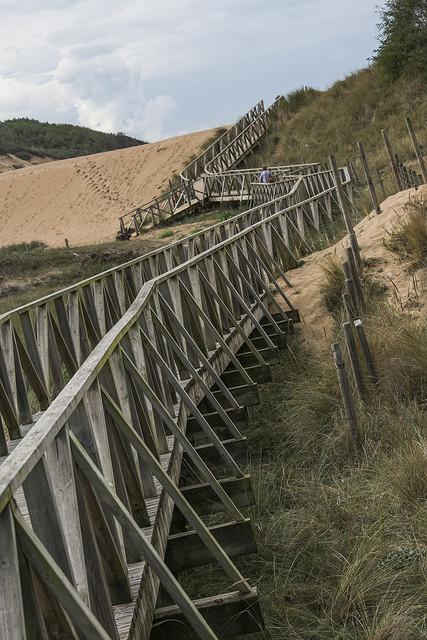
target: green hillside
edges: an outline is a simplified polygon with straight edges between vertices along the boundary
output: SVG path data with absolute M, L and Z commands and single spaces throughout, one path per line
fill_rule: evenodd
M 25 160 L 30 159 L 30 156 L 46 156 L 51 158 L 60 159 L 79 156 L 108 151 L 140 145 L 144 142 L 121 133 L 114 134 L 97 131 L 84 127 L 67 124 L 52 124 L 28 118 L 17 118 L 0 122 L 0 154 L 13 154 Z
M 413 159 L 414 155 L 404 121 L 406 114 L 411 117 L 421 142 L 427 143 L 427 87 L 422 77 L 412 78 L 405 76 L 391 82 L 385 79 L 376 65 L 349 76 L 323 92 L 305 88 L 290 94 L 281 111 L 277 114 L 269 135 L 256 158 L 252 159 L 254 166 L 262 164 L 286 164 L 326 160 L 333 152 L 342 163 L 348 158 L 353 159 L 357 156 L 356 141 L 362 141 L 365 145 L 372 168 L 383 170 L 388 166 L 380 129 L 387 128 L 394 150 L 405 160 Z
M 414 155 L 403 117 L 410 116 L 426 153 L 427 134 L 427 0 L 386 0 L 382 6 L 378 28 L 378 47 L 373 53 L 370 67 L 359 71 L 336 83 L 326 91 L 305 87 L 288 94 L 280 112 L 276 113 L 269 135 L 257 157 L 252 160 L 256 164 L 284 164 L 327 160 L 329 154 L 335 154 L 341 162 L 357 157 L 356 141 L 364 142 L 372 169 L 384 170 L 388 165 L 380 129 L 387 128 L 394 150 L 406 161 L 413 159 Z

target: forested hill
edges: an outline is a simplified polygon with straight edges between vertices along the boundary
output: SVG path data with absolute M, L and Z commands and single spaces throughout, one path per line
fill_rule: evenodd
M 27 118 L 18 118 L 0 122 L 0 154 L 11 154 L 23 160 L 29 160 L 30 156 L 47 157 L 53 159 L 61 159 L 114 150 L 144 144 L 143 141 L 127 136 L 121 133 L 114 134 L 97 131 L 84 127 L 67 124 L 50 124 Z

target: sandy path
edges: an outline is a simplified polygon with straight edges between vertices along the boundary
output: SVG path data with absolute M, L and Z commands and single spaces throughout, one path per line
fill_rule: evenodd
M 355 226 L 363 259 L 374 258 L 375 264 L 372 269 L 375 279 L 385 284 L 390 292 L 390 296 L 399 300 L 399 304 L 405 305 L 414 293 L 414 278 L 405 271 L 405 265 L 399 262 L 396 256 L 384 247 L 383 240 L 387 232 L 392 230 L 399 218 L 405 215 L 404 206 L 410 197 L 419 196 L 427 197 L 427 187 L 423 186 L 417 192 L 413 189 L 399 193 L 386 199 L 382 204 L 383 211 L 379 215 L 372 213 Z M 299 309 L 303 322 L 301 326 L 302 334 L 308 339 L 325 340 L 332 325 L 332 319 L 323 302 L 320 290 L 324 277 L 322 267 L 332 255 L 340 260 L 343 256 L 346 243 L 343 239 L 331 247 L 314 253 L 304 259 L 304 265 L 287 273 L 288 277 L 294 288 L 286 291 L 293 305 Z M 417 287 L 422 296 L 423 283 L 419 281 Z M 397 292 L 397 296 L 393 295 L 393 290 Z
M 207 130 L 145 145 L 77 158 L 52 162 L 0 174 L 0 246 L 24 241 L 41 240 L 52 246 L 63 246 L 66 237 L 72 246 L 113 240 L 118 227 L 118 216 L 158 195 L 166 186 L 174 171 L 181 170 L 190 157 L 200 151 L 201 145 L 213 135 L 216 130 Z

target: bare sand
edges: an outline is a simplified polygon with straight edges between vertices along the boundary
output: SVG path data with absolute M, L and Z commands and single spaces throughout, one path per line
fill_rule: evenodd
M 372 269 L 375 279 L 385 285 L 388 289 L 390 300 L 402 308 L 410 308 L 415 296 L 418 300 L 413 309 L 419 309 L 427 304 L 427 281 L 426 270 L 422 270 L 415 275 L 409 274 L 405 263 L 399 262 L 395 254 L 384 248 L 383 240 L 387 234 L 405 214 L 405 205 L 410 198 L 418 197 L 427 198 L 427 185 L 417 190 L 412 189 L 401 192 L 385 200 L 382 204 L 382 212 L 378 215 L 373 212 L 359 222 L 355 227 L 363 259 L 375 259 Z M 320 291 L 324 277 L 323 267 L 331 256 L 335 256 L 341 261 L 347 244 L 345 239 L 324 250 L 316 252 L 304 259 L 304 264 L 298 269 L 290 270 L 287 274 L 294 288 L 287 289 L 286 293 L 295 307 L 299 309 L 302 318 L 301 333 L 307 340 L 327 341 L 332 325 L 332 319 L 323 302 Z
M 118 217 L 127 211 L 148 201 L 165 189 L 173 172 L 179 172 L 193 155 L 199 152 L 203 144 L 215 133 L 215 128 L 131 148 L 42 164 L 0 174 L 0 246 L 39 239 L 50 246 L 63 246 L 66 238 L 72 246 L 113 240 L 118 229 Z

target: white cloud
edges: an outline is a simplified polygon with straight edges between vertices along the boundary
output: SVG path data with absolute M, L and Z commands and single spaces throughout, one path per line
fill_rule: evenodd
M 52 121 L 68 121 L 110 131 L 122 131 L 147 139 L 153 139 L 209 124 L 213 126 L 234 119 L 261 96 L 269 98 L 303 84 L 323 86 L 337 77 L 362 65 L 372 50 L 375 27 L 374 0 L 216 0 L 215 4 L 206 0 L 20 0 L 0 0 L 0 119 L 24 115 Z

